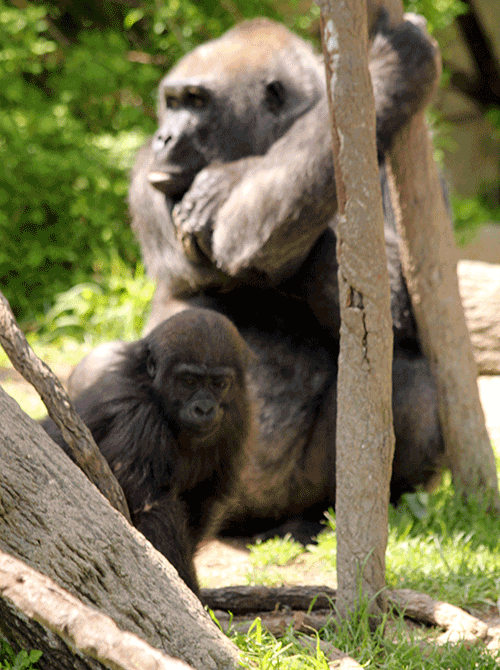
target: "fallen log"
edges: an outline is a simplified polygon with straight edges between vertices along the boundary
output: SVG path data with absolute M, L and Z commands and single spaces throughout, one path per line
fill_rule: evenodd
M 286 587 L 241 586 L 216 589 L 202 589 L 201 595 L 206 605 L 214 610 L 223 628 L 227 625 L 241 632 L 247 632 L 254 619 L 260 617 L 264 626 L 277 637 L 282 636 L 289 627 L 298 632 L 310 634 L 323 628 L 335 615 L 336 591 L 326 586 L 294 586 Z M 427 595 L 407 589 L 386 591 L 389 603 L 392 609 L 419 623 L 440 628 L 444 631 L 437 639 L 438 643 L 477 640 L 485 640 L 488 635 L 488 625 L 460 608 L 445 602 L 437 601 Z M 235 615 L 229 618 L 228 611 Z
M 468 260 L 460 260 L 457 267 L 460 294 L 464 310 L 468 330 L 470 334 L 474 357 L 478 368 L 478 374 L 500 375 L 500 265 Z
M 257 585 L 259 586 L 234 586 L 211 589 L 207 588 L 201 589 L 201 600 L 213 610 L 226 610 L 235 615 L 253 612 L 264 612 L 275 611 L 281 608 L 292 610 L 301 610 L 308 611 L 318 609 L 330 609 L 336 597 L 336 590 L 326 586 L 301 586 L 269 587 Z

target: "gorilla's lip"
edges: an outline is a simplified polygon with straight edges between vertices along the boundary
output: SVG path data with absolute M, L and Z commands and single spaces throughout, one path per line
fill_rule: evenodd
M 164 171 L 155 170 L 148 174 L 148 178 L 151 184 L 160 183 L 166 181 L 170 181 L 172 178 L 172 174 Z
M 219 422 L 215 423 L 207 424 L 199 424 L 184 422 L 184 425 L 187 430 L 195 436 L 199 438 L 204 440 L 210 438 L 215 434 L 219 427 Z
M 163 184 L 168 184 L 173 182 L 177 182 L 180 180 L 184 181 L 184 176 L 185 172 L 180 169 L 172 169 L 167 171 L 163 170 L 152 170 L 148 175 L 148 179 L 151 184 L 159 189 Z
M 188 190 L 195 176 L 192 171 L 187 171 L 182 168 L 176 168 L 174 167 L 167 170 L 161 169 L 153 169 L 148 174 L 148 181 L 152 186 L 169 197 L 173 197 L 177 196 L 180 199 Z

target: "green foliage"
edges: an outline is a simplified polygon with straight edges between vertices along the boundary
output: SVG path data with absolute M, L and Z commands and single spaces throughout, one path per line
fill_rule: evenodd
M 428 22 L 428 29 L 432 32 L 437 29 L 443 29 L 450 25 L 456 17 L 467 12 L 468 8 L 466 3 L 461 0 L 404 0 L 405 11 L 421 14 L 425 16 Z
M 126 169 L 130 166 L 133 154 L 143 141 L 146 132 L 135 127 L 142 114 L 130 103 L 120 104 L 126 82 L 122 64 L 137 70 L 136 82 L 128 72 L 129 84 L 138 85 L 144 80 L 144 73 L 123 59 L 124 45 L 117 35 L 107 32 L 90 35 L 66 55 L 61 45 L 47 38 L 52 17 L 46 7 L 30 5 L 19 11 L 0 0 L 0 9 L 0 123 L 0 283 L 18 317 L 32 318 L 52 302 L 53 295 L 89 277 L 110 270 L 110 250 L 115 249 L 130 265 L 137 261 L 137 250 L 127 225 L 125 198 L 127 189 Z M 157 74 L 150 73 L 151 85 Z
M 43 344 L 52 343 L 57 344 L 68 338 L 94 346 L 102 342 L 116 339 L 131 341 L 140 338 L 147 318 L 154 291 L 154 283 L 146 277 L 142 264 L 138 264 L 134 273 L 117 254 L 111 252 L 110 267 L 110 274 L 104 276 L 98 281 L 81 283 L 62 293 L 55 296 L 55 305 L 40 319 L 39 327 L 43 335 L 41 339 Z
M 35 650 L 28 652 L 23 650 L 16 654 L 7 642 L 0 638 L 0 670 L 37 670 L 36 662 L 42 657 L 42 652 Z
M 329 666 L 323 652 L 320 647 L 318 637 L 315 648 L 307 649 L 308 645 L 301 645 L 296 635 L 290 630 L 278 641 L 262 627 L 260 618 L 256 618 L 246 635 L 229 631 L 233 640 L 242 651 L 242 663 L 244 667 L 251 667 L 260 670 L 328 670 Z
M 452 193 L 450 197 L 454 219 L 455 239 L 460 246 L 464 245 L 471 241 L 478 230 L 485 223 L 496 220 L 500 222 L 500 207 L 489 206 L 483 197 L 479 195 L 475 198 L 471 198 L 461 197 Z

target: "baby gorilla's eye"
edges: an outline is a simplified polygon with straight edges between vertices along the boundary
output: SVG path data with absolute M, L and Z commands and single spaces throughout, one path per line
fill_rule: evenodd
M 211 387 L 215 390 L 221 392 L 226 391 L 229 389 L 230 385 L 230 380 L 229 380 L 225 378 L 214 378 L 211 382 Z
M 193 387 L 197 385 L 199 380 L 195 377 L 190 375 L 186 375 L 181 378 L 181 383 L 187 387 Z

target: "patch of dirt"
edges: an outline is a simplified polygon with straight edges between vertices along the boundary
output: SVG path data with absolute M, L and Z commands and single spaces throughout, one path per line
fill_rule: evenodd
M 326 565 L 324 561 L 318 561 L 313 553 L 305 553 L 301 554 L 286 566 L 273 566 L 265 568 L 266 579 L 262 580 L 260 571 L 252 566 L 250 555 L 247 545 L 253 542 L 251 538 L 239 539 L 212 540 L 204 543 L 199 549 L 195 558 L 195 564 L 198 577 L 202 587 L 213 588 L 228 586 L 261 583 L 266 585 L 266 580 L 275 585 L 279 584 L 316 585 L 326 585 L 336 589 L 336 572 L 334 568 Z
M 203 543 L 199 549 L 195 558 L 195 567 L 201 586 L 213 588 L 246 583 L 245 576 L 252 571 L 249 551 L 246 547 L 250 539 L 235 539 L 224 541 L 215 540 Z

